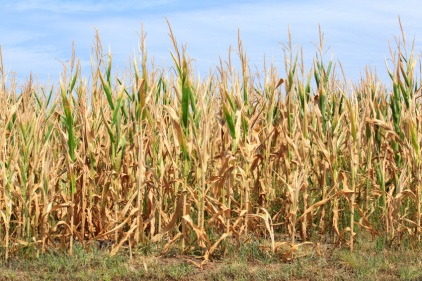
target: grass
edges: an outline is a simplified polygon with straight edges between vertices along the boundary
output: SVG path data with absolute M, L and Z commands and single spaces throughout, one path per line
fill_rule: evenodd
M 136 249 L 131 259 L 125 251 L 110 258 L 109 251 L 92 246 L 88 251 L 77 245 L 72 256 L 62 252 L 53 252 L 42 255 L 38 258 L 26 258 L 13 259 L 6 263 L 2 263 L 0 267 L 0 280 L 133 280 L 420 280 L 422 276 L 422 258 L 417 250 L 406 247 L 390 249 L 377 250 L 373 242 L 367 240 L 357 240 L 354 253 L 343 247 L 326 246 L 319 254 L 314 253 L 284 263 L 277 254 L 271 254 L 259 248 L 259 243 L 249 243 L 242 246 L 236 251 L 228 250 L 225 255 L 211 261 L 201 270 L 190 261 L 197 261 L 192 255 L 162 255 L 153 249 L 146 255 L 144 249 Z
M 116 280 L 116 278 L 127 276 L 129 278 L 134 278 L 137 276 L 132 274 L 123 256 L 110 257 L 108 253 L 104 251 L 98 251 L 94 249 L 88 251 L 75 245 L 73 256 L 70 256 L 64 252 L 44 254 L 39 257 L 25 260 L 10 260 L 3 268 L 2 280 Z

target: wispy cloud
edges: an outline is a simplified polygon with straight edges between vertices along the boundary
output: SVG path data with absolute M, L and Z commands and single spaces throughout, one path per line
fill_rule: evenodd
M 168 36 L 168 28 L 164 17 L 168 18 L 179 43 L 187 43 L 187 50 L 200 70 L 204 73 L 218 61 L 219 56 L 226 58 L 229 46 L 237 46 L 237 34 L 239 28 L 251 65 L 262 66 L 264 53 L 269 60 L 273 57 L 275 62 L 282 68 L 283 55 L 281 45 L 288 42 L 288 26 L 290 26 L 294 46 L 302 45 L 306 65 L 311 66 L 316 50 L 314 44 L 318 42 L 318 24 L 325 33 L 326 46 L 332 46 L 327 55 L 334 54 L 334 59 L 341 61 L 349 78 L 357 79 L 366 64 L 376 66 L 382 75 L 386 76 L 384 68 L 384 59 L 389 56 L 388 41 L 400 32 L 397 16 L 400 15 L 407 34 L 412 38 L 416 34 L 416 50 L 419 51 L 422 43 L 418 38 L 419 28 L 419 11 L 422 3 L 412 0 L 405 0 L 399 4 L 377 0 L 373 1 L 276 1 L 269 0 L 259 1 L 183 1 L 179 0 L 143 1 L 63 1 L 41 0 L 21 1 L 6 4 L 0 13 L 3 20 L 0 29 L 0 44 L 3 48 L 4 59 L 15 72 L 25 75 L 31 71 L 38 73 L 41 80 L 49 74 L 56 75 L 62 68 L 56 59 L 65 60 L 70 58 L 72 41 L 75 41 L 77 55 L 84 61 L 88 62 L 95 33 L 94 26 L 99 30 L 104 46 L 112 48 L 114 63 L 121 69 L 128 63 L 129 56 L 137 52 L 139 41 L 138 34 L 143 23 L 147 34 L 147 43 L 149 56 L 154 57 L 159 64 L 164 60 L 171 64 L 168 50 L 173 48 Z
M 46 82 L 50 76 L 51 80 L 56 80 L 59 75 L 62 68 L 60 65 L 58 50 L 53 46 L 39 46 L 32 48 L 27 47 L 7 48 L 2 49 L 3 57 L 3 63 L 5 64 L 5 68 L 8 73 L 16 76 L 18 80 L 22 80 L 31 74 L 35 77 L 40 79 L 40 81 Z M 38 72 L 41 68 L 43 71 Z
M 119 1 L 115 0 L 101 1 L 91 1 L 87 0 L 73 1 L 64 1 L 42 0 L 34 0 L 30 1 L 15 1 L 12 3 L 7 3 L 4 8 L 10 11 L 32 11 L 36 10 L 41 11 L 46 11 L 56 13 L 76 14 L 85 13 L 98 13 L 137 10 L 143 10 L 170 4 L 175 1 L 167 0 L 145 1 Z

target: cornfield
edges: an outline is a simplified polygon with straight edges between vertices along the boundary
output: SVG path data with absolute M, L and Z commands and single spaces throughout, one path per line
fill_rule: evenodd
M 416 69 L 419 59 L 403 35 L 391 50 L 391 58 L 386 65 L 391 81 L 384 84 L 369 67 L 357 83 L 347 81 L 340 64 L 326 59 L 322 32 L 312 68 L 305 69 L 301 50 L 289 44 L 283 46 L 285 72 L 281 75 L 273 65 L 265 65 L 261 72 L 252 72 L 240 38 L 236 52 L 231 52 L 208 77 L 199 80 L 184 47 L 180 48 L 170 28 L 170 37 L 175 48 L 170 54 L 174 64 L 170 70 L 158 69 L 148 63 L 144 32 L 141 37 L 140 58 L 135 58 L 129 71 L 113 75 L 111 51 L 104 53 L 98 33 L 93 47 L 90 78 L 83 78 L 80 64 L 75 57 L 66 65 L 57 88 L 37 85 L 32 78 L 18 87 L 14 78 L 5 73 L 1 61 L 0 108 L 0 256 L 7 260 L 23 247 L 34 246 L 40 254 L 51 248 L 62 248 L 71 254 L 75 243 L 86 245 L 99 241 L 112 241 L 111 256 L 121 250 L 151 243 L 159 244 L 163 252 L 175 245 L 182 252 L 196 250 L 204 265 L 225 240 L 245 244 L 250 237 L 261 237 L 268 242 L 268 251 L 282 252 L 284 258 L 293 258 L 298 249 L 326 237 L 338 245 L 347 245 L 352 252 L 357 235 L 366 234 L 385 237 L 390 245 L 408 241 L 415 246 L 421 239 L 421 166 L 422 120 L 420 99 L 420 71 Z M 241 69 L 234 69 L 232 60 L 240 60 Z

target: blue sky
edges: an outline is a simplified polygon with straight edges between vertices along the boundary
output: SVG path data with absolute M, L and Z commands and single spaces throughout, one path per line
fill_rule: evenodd
M 420 15 L 422 2 L 409 0 L 399 1 L 358 0 L 350 1 L 274 1 L 270 0 L 256 1 L 224 1 L 220 0 L 198 1 L 165 0 L 151 1 L 93 1 L 89 0 L 57 1 L 46 0 L 12 1 L 0 0 L 2 7 L 0 14 L 0 44 L 2 48 L 5 69 L 11 76 L 14 72 L 19 81 L 24 81 L 31 71 L 42 83 L 58 81 L 62 66 L 60 61 L 67 61 L 71 56 L 72 40 L 75 44 L 76 56 L 80 58 L 85 75 L 89 75 L 89 64 L 96 28 L 98 29 L 105 49 L 110 47 L 114 65 L 120 70 L 129 65 L 129 57 L 139 52 L 139 34 L 143 23 L 147 36 L 146 41 L 149 59 L 153 57 L 157 66 L 170 67 L 172 63 L 169 52 L 172 48 L 165 16 L 170 22 L 179 45 L 187 43 L 188 54 L 194 59 L 198 71 L 204 77 L 219 61 L 219 57 L 226 59 L 229 46 L 237 47 L 237 33 L 239 27 L 250 65 L 262 70 L 264 54 L 268 61 L 273 60 L 280 68 L 280 74 L 283 75 L 283 53 L 281 45 L 288 42 L 288 25 L 291 31 L 294 46 L 302 46 L 306 65 L 309 69 L 316 52 L 314 44 L 318 42 L 318 25 L 322 27 L 329 50 L 327 56 L 341 61 L 346 73 L 347 78 L 357 81 L 366 64 L 375 67 L 382 79 L 387 79 L 384 60 L 389 57 L 389 41 L 394 45 L 394 36 L 400 35 L 398 20 L 399 14 L 409 41 L 415 38 L 416 53 L 420 54 L 422 33 Z

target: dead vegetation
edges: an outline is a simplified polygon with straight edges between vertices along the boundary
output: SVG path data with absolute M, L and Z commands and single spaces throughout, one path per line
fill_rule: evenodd
M 347 244 L 352 252 L 356 235 L 365 232 L 386 237 L 389 245 L 409 241 L 414 246 L 421 238 L 421 125 L 419 59 L 402 36 L 392 52 L 388 64 L 391 82 L 381 82 L 369 69 L 358 83 L 347 82 L 339 64 L 325 58 L 322 35 L 317 57 L 309 71 L 304 66 L 300 49 L 295 50 L 291 44 L 284 47 L 285 74 L 280 74 L 271 64 L 259 73 L 252 73 L 240 39 L 237 52 L 222 60 L 212 76 L 199 80 L 195 75 L 185 49 L 179 47 L 170 29 L 170 37 L 174 45 L 171 56 L 175 64 L 171 70 L 157 69 L 148 64 L 145 37 L 141 37 L 140 60 L 135 58 L 131 70 L 121 76 L 112 75 L 112 54 L 104 54 L 98 34 L 92 56 L 92 72 L 89 79 L 82 77 L 80 64 L 74 57 L 64 70 L 58 89 L 41 87 L 31 79 L 18 89 L 16 81 L 1 69 L 0 100 L 0 231 L 1 257 L 7 260 L 21 248 L 32 244 L 41 253 L 53 248 L 67 249 L 71 255 L 74 244 L 109 243 L 111 256 L 124 247 L 128 249 L 157 242 L 165 253 L 172 245 L 180 245 L 181 252 L 196 252 L 199 257 L 198 266 L 204 265 L 226 239 L 242 244 L 249 235 L 268 238 L 268 251 L 280 253 L 285 260 L 290 260 L 308 248 L 318 249 L 318 240 L 328 236 L 335 244 Z M 240 60 L 242 69 L 238 70 L 231 65 L 235 54 Z

